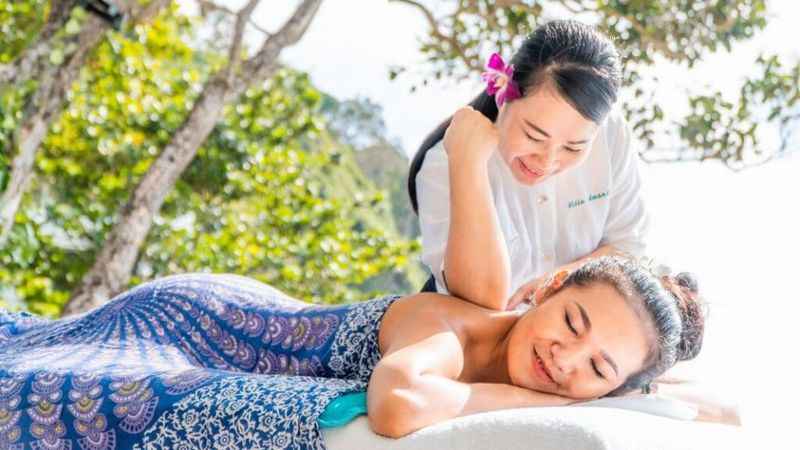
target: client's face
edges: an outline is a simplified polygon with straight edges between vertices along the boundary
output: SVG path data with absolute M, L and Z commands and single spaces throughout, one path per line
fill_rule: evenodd
M 651 337 L 642 320 L 611 285 L 604 283 L 594 283 L 587 287 L 570 286 L 556 291 L 520 318 L 513 327 L 508 347 L 507 364 L 512 383 L 522 387 L 578 399 L 596 398 L 607 394 L 622 384 L 628 376 L 640 370 L 646 357 Z

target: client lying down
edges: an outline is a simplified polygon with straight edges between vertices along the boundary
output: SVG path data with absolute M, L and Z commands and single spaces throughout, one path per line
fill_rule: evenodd
M 384 317 L 379 340 L 382 357 L 372 374 L 368 392 L 369 425 L 378 433 L 396 437 L 449 418 L 485 411 L 532 406 L 559 405 L 642 389 L 678 361 L 692 358 L 698 354 L 702 343 L 704 319 L 696 297 L 696 281 L 687 273 L 659 279 L 629 260 L 607 257 L 588 262 L 574 272 L 557 274 L 535 294 L 535 306 L 527 311 L 493 311 L 437 294 L 421 294 L 398 300 Z
M 640 389 L 680 360 L 693 358 L 701 347 L 703 324 L 693 279 L 685 274 L 659 279 L 629 260 L 609 257 L 590 261 L 572 273 L 558 274 L 535 293 L 536 306 L 526 311 L 492 311 L 452 297 L 431 293 L 385 297 L 351 305 L 319 306 L 297 301 L 262 283 L 234 275 L 189 274 L 166 277 L 139 286 L 82 315 L 52 321 L 25 314 L 0 311 L 0 410 L 4 411 L 0 447 L 21 448 L 36 445 L 90 448 L 167 448 L 196 447 L 325 448 L 317 420 L 331 401 L 346 394 L 367 391 L 368 421 L 375 432 L 395 438 L 449 418 L 503 408 L 557 405 Z

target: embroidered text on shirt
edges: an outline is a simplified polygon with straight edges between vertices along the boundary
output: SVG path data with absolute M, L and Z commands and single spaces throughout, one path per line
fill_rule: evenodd
M 608 196 L 608 191 L 603 192 L 589 195 L 588 199 L 584 200 L 585 199 L 577 199 L 569 201 L 568 208 L 572 208 L 580 206 L 588 202 L 594 201 Z

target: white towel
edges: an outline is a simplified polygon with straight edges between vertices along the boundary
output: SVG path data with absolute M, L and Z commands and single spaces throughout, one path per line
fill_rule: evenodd
M 366 416 L 362 416 L 344 427 L 322 430 L 329 450 L 542 450 L 649 450 L 730 449 L 745 448 L 742 428 L 717 424 L 677 420 L 627 409 L 592 406 L 576 407 L 569 406 L 529 408 L 497 411 L 456 418 L 420 430 L 401 439 L 393 440 L 374 434 L 369 427 Z

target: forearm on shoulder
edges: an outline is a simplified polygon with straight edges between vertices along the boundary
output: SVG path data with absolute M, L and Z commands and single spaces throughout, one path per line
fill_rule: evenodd
M 578 268 L 591 259 L 606 256 L 626 256 L 626 254 L 611 244 L 603 244 L 591 253 L 561 267 L 555 271 L 563 270 L 572 271 Z
M 507 299 L 511 277 L 508 253 L 498 219 L 489 181 L 487 167 L 478 165 L 470 166 L 463 165 L 450 171 L 450 220 L 448 238 L 444 265 L 448 291 L 461 298 L 488 308 L 503 310 Z

